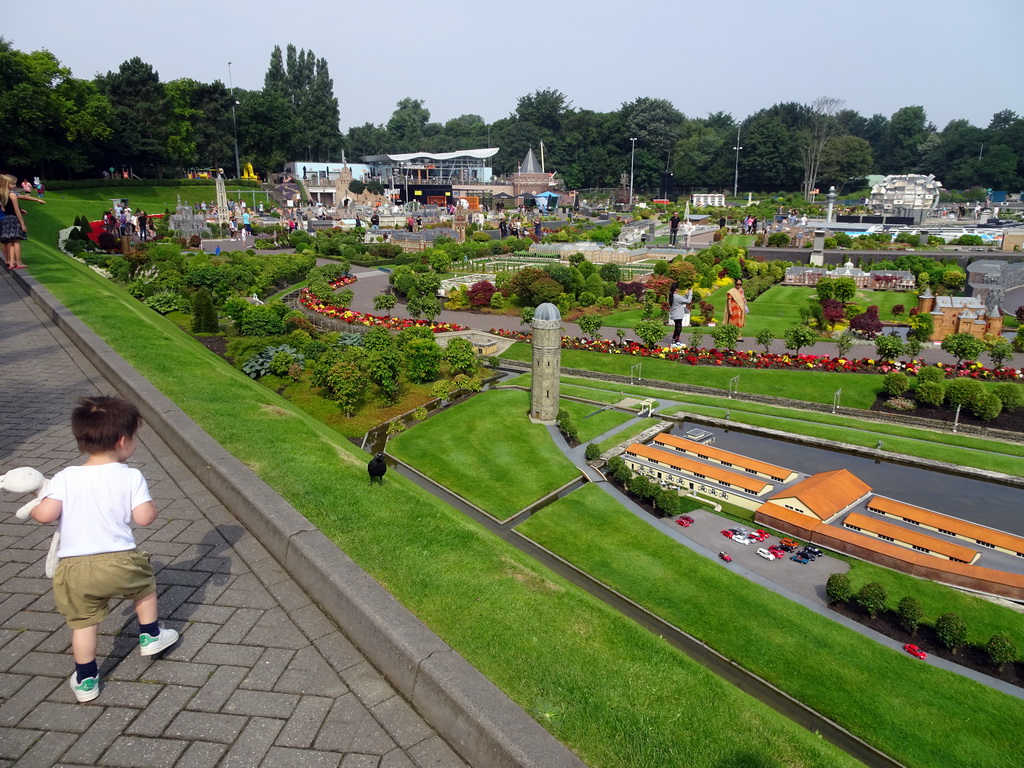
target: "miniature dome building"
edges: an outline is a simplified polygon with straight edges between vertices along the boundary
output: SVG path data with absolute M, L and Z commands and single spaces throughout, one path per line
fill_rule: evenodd
M 533 331 L 532 350 L 531 421 L 546 424 L 555 424 L 558 412 L 562 323 L 559 309 L 553 303 L 543 303 L 536 308 L 531 326 Z

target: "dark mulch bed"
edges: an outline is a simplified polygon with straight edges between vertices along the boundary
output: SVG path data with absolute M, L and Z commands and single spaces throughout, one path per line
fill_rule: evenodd
M 210 335 L 208 336 L 193 336 L 196 340 L 209 350 L 218 356 L 226 358 L 227 340 L 223 335 Z
M 945 649 L 938 641 L 933 626 L 920 625 L 914 636 L 907 632 L 900 623 L 897 614 L 892 611 L 881 612 L 872 619 L 857 605 L 853 602 L 829 605 L 832 610 L 901 643 L 913 643 L 930 654 L 941 657 L 959 665 L 1017 686 L 1024 688 L 1024 662 L 1018 661 L 1006 664 L 999 670 L 992 664 L 985 649 L 972 645 L 960 647 L 955 654 Z
M 986 422 L 974 416 L 967 409 L 961 408 L 959 423 L 987 428 L 1024 433 L 1024 409 L 1018 409 L 1013 412 L 1003 412 L 996 419 Z M 887 414 L 900 413 L 918 418 L 930 419 L 938 422 L 953 423 L 956 415 L 955 409 L 919 405 L 915 410 L 907 412 L 898 412 L 885 407 L 887 397 L 879 397 L 875 401 L 870 410 Z

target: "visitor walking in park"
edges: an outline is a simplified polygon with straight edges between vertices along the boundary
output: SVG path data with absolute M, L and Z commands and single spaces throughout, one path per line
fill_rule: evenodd
M 139 237 L 142 242 L 146 242 L 148 237 L 147 222 L 147 214 L 143 209 L 139 209 L 137 216 Z
M 679 291 L 679 285 L 676 281 L 671 287 L 669 297 L 669 318 L 674 322 L 674 329 L 672 339 L 672 346 L 676 347 L 681 344 L 680 339 L 682 328 L 690 325 L 690 312 L 693 299 L 692 287 L 681 293 Z
M 378 213 L 374 211 L 370 219 L 371 227 L 372 230 L 379 230 L 379 226 L 380 220 Z
M 42 198 L 33 198 L 28 195 L 20 195 L 15 192 L 17 182 L 14 176 L 4 173 L 0 178 L 0 207 L 3 213 L 3 217 L 0 221 L 0 243 L 2 243 L 6 267 L 10 269 L 23 269 L 24 265 L 21 260 L 21 241 L 27 238 L 27 228 L 22 211 L 19 204 L 19 200 L 30 200 L 42 204 L 46 204 Z
M 72 652 L 76 668 L 68 682 L 79 702 L 93 701 L 99 694 L 99 676 L 96 658 L 99 625 L 109 611 L 109 600 L 122 597 L 133 600 L 140 627 L 140 652 L 144 657 L 156 654 L 177 642 L 177 631 L 161 627 L 158 620 L 156 582 L 149 554 L 137 549 L 130 523 L 146 527 L 156 520 L 157 511 L 142 473 L 124 464 L 136 450 L 136 436 L 142 420 L 136 405 L 115 396 L 81 397 L 71 416 L 71 429 L 81 452 L 89 455 L 84 464 L 62 470 L 53 477 L 45 496 L 31 514 L 40 523 L 58 522 L 61 536 L 58 554 L 60 561 L 53 578 L 54 602 L 72 631 Z
M 676 245 L 680 219 L 678 212 L 674 212 L 670 220 L 670 245 Z
M 740 328 L 744 327 L 746 315 L 748 311 L 747 303 L 742 285 L 742 280 L 736 280 L 734 287 L 727 292 L 726 301 L 726 312 L 724 320 L 725 324 L 733 325 Z

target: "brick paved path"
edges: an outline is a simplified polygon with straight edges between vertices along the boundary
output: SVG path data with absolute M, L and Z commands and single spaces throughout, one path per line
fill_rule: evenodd
M 138 654 L 136 622 L 130 601 L 117 604 L 100 627 L 99 661 L 104 687 L 97 701 L 78 705 L 66 681 L 73 670 L 69 631 L 56 611 L 43 567 L 52 529 L 12 517 L 26 498 L 0 493 L 0 766 L 98 765 L 103 766 L 341 766 L 345 768 L 404 768 L 414 766 L 465 766 L 251 536 L 179 462 L 152 430 L 143 427 L 139 449 L 129 463 L 143 471 L 161 513 L 155 524 L 135 531 L 140 546 L 154 555 L 162 620 L 182 633 L 181 642 L 162 654 L 144 659 Z M 41 315 L 5 272 L 0 282 L 0 471 L 30 465 L 49 475 L 80 460 L 67 423 L 77 395 L 114 392 L 60 331 Z

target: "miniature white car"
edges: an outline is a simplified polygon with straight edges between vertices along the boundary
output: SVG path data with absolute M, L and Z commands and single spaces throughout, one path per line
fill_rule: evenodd
M 757 551 L 757 555 L 765 559 L 770 561 L 776 559 L 774 555 L 765 548 L 759 548 Z

